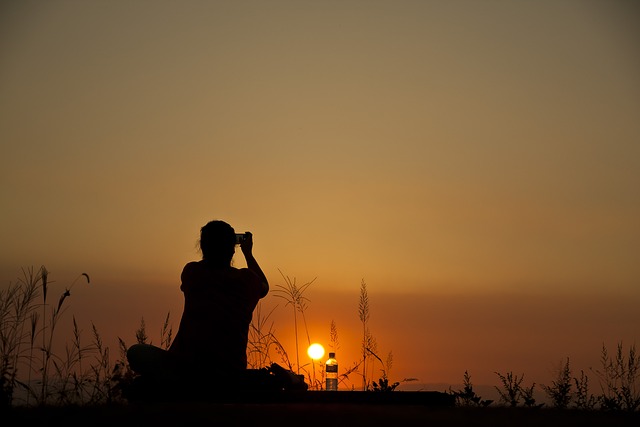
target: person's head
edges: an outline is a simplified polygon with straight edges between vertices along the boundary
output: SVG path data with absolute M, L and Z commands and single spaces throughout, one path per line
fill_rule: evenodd
M 218 220 L 214 220 L 209 222 L 201 228 L 199 245 L 202 253 L 203 259 L 214 263 L 218 265 L 230 265 L 232 259 L 235 252 L 235 246 L 236 242 L 235 231 L 228 223 Z

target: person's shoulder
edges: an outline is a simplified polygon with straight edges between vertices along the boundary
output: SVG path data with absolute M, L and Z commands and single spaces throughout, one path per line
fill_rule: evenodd
M 183 273 L 186 272 L 190 272 L 196 270 L 200 270 L 202 267 L 200 262 L 196 261 L 192 261 L 185 264 L 185 266 L 183 268 Z
M 184 269 L 188 269 L 199 268 L 201 265 L 201 261 L 192 261 L 185 264 Z
M 202 271 L 202 265 L 200 262 L 196 261 L 191 261 L 193 262 L 188 262 L 183 268 L 181 275 L 183 279 L 187 277 L 192 276 L 195 274 L 197 274 Z

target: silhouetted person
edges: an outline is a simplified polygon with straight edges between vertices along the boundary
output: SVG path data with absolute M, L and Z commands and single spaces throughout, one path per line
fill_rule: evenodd
M 253 238 L 251 233 L 246 233 L 240 243 L 241 250 L 246 260 L 247 268 L 235 268 L 231 264 L 235 251 L 237 237 L 233 228 L 225 222 L 216 220 L 208 223 L 201 228 L 199 245 L 202 253 L 202 260 L 187 263 L 182 271 L 180 288 L 184 295 L 184 308 L 178 331 L 168 351 L 148 344 L 133 344 L 126 354 L 132 369 L 155 384 L 197 384 L 216 389 L 240 388 L 254 385 L 261 377 L 253 375 L 247 369 L 247 352 L 248 334 L 253 312 L 260 299 L 266 296 L 269 290 L 269 285 L 266 277 L 252 254 Z

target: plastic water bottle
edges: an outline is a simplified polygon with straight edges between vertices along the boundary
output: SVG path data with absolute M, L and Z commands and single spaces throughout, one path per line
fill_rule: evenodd
M 329 358 L 326 362 L 325 366 L 326 380 L 326 391 L 338 391 L 338 363 L 335 357 L 335 352 L 329 352 Z

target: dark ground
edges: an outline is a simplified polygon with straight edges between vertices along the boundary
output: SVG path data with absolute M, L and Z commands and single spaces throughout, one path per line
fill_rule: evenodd
M 365 400 L 360 397 L 365 393 L 359 392 L 355 401 L 347 394 L 309 394 L 314 392 L 307 392 L 304 398 L 291 398 L 276 400 L 249 399 L 249 404 L 233 400 L 226 403 L 193 402 L 137 403 L 98 406 L 29 408 L 13 407 L 0 417 L 6 426 L 37 426 L 90 427 L 111 426 L 127 427 L 156 426 L 186 427 L 197 426 L 256 426 L 265 425 L 306 427 L 363 426 L 466 426 L 518 427 L 537 426 L 569 426 L 592 427 L 640 426 L 640 411 L 632 414 L 565 410 L 493 407 L 481 408 L 459 408 L 450 406 L 436 397 L 420 401 L 414 396 L 395 391 L 391 402 L 381 400 L 378 393 L 373 400 Z
M 578 426 L 582 427 L 597 426 L 640 426 L 640 417 L 636 414 L 630 415 L 566 411 L 495 408 L 466 409 L 462 408 L 433 408 L 421 406 L 405 405 L 321 404 L 242 404 L 178 403 L 172 404 L 152 404 L 121 406 L 43 408 L 30 409 L 20 408 L 11 410 L 8 417 L 3 417 L 7 426 L 62 426 L 66 427 L 133 426 L 137 427 L 144 426 L 256 426 L 263 425 L 309 427 L 356 426 L 492 426 L 496 427 L 505 426 Z

